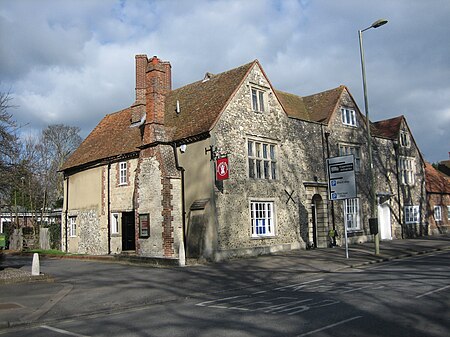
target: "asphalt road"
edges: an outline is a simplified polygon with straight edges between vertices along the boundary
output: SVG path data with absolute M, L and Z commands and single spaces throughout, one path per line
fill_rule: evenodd
M 72 275 L 73 289 L 65 289 L 69 292 L 78 291 L 81 298 L 83 291 L 90 292 L 95 298 L 108 297 L 109 290 L 112 300 L 105 304 L 105 309 L 68 319 L 57 319 L 57 312 L 50 312 L 53 320 L 42 323 L 0 331 L 1 336 L 59 337 L 68 336 L 122 336 L 284 336 L 356 336 L 435 337 L 450 336 L 450 251 L 442 251 L 354 269 L 346 269 L 339 272 L 294 274 L 274 282 L 265 282 L 264 278 L 246 277 L 245 270 L 240 276 L 211 275 L 200 280 L 193 275 L 198 282 L 190 293 L 188 283 L 181 280 L 187 276 L 180 270 L 179 286 L 185 290 L 170 295 L 170 289 L 176 289 L 176 284 L 167 284 L 167 287 L 158 288 L 164 301 L 158 301 L 156 296 L 151 299 L 144 296 L 152 285 L 144 282 L 146 270 L 142 271 L 143 281 L 126 290 L 132 304 L 139 302 L 138 306 L 114 308 L 114 294 L 122 288 L 109 286 L 114 280 L 114 275 L 93 287 L 83 287 L 83 278 Z M 62 310 L 69 304 L 62 301 L 50 309 L 54 311 Z M 64 292 L 64 287 L 54 290 L 56 294 Z M 138 301 L 140 291 L 143 299 Z M 75 300 L 72 305 L 80 305 Z M 179 278 L 166 281 L 174 282 Z M 151 270 L 153 274 L 159 270 Z

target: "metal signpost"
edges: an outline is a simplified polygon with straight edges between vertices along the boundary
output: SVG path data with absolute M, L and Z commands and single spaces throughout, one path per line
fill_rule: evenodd
M 352 199 L 357 197 L 356 184 L 354 166 L 354 155 L 347 155 L 345 156 L 335 157 L 327 159 L 327 166 L 329 189 L 329 199 L 332 201 L 339 200 Z M 344 218 L 345 245 L 346 249 L 346 259 L 348 256 L 347 226 Z

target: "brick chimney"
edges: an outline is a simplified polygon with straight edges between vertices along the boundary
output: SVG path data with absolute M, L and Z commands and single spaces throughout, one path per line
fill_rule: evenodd
M 166 96 L 171 90 L 171 66 L 169 62 L 162 61 L 155 56 L 147 62 L 146 77 L 146 87 L 145 91 L 146 103 L 146 127 L 144 133 L 144 143 L 150 143 L 164 140 L 164 126 L 165 100 Z
M 136 123 L 140 121 L 143 116 L 145 112 L 146 94 L 146 72 L 148 60 L 146 55 L 135 55 L 136 75 L 136 81 L 135 96 L 136 94 L 135 102 L 132 107 L 133 108 L 131 120 L 132 123 Z

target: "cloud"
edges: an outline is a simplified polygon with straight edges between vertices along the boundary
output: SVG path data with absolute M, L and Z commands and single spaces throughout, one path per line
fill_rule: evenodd
M 431 0 L 426 2 L 403 0 L 394 1 L 382 0 L 374 2 L 350 0 L 338 1 L 253 0 L 147 1 L 118 0 L 44 1 L 21 0 L 11 1 L 0 0 L 0 37 L 2 41 L 0 52 L 0 88 L 11 88 L 18 109 L 12 111 L 19 122 L 35 130 L 45 127 L 49 122 L 81 126 L 83 136 L 87 135 L 105 115 L 129 106 L 134 100 L 134 54 L 156 55 L 172 63 L 174 88 L 201 79 L 206 71 L 218 73 L 259 58 L 273 85 L 278 89 L 302 95 L 307 95 L 346 84 L 362 108 L 362 89 L 357 30 L 367 27 L 378 18 L 385 17 L 390 21 L 386 26 L 364 33 L 370 109 L 372 120 L 378 120 L 404 114 L 420 147 L 430 162 L 444 159 L 449 150 L 450 73 L 450 44 L 444 43 L 450 35 L 450 27 L 447 22 L 450 12 L 450 2 L 443 0 Z

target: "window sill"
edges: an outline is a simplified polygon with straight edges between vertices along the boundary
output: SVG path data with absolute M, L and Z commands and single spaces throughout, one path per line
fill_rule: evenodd
M 120 187 L 123 186 L 127 186 L 130 184 L 126 183 L 122 183 L 117 185 Z
M 119 233 L 113 233 L 112 232 L 111 237 L 121 237 L 121 234 Z
M 274 235 L 261 236 L 263 235 L 259 236 L 251 236 L 251 239 L 254 240 L 268 239 L 272 239 L 277 237 Z

